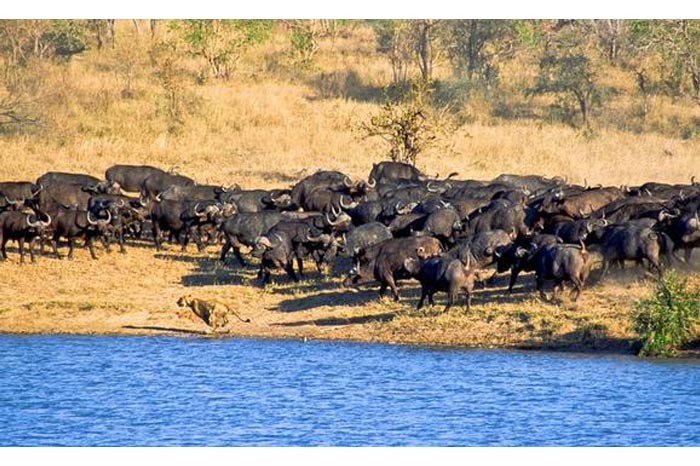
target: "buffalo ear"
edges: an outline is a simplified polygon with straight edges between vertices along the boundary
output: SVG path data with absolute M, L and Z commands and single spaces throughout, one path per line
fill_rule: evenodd
M 489 256 L 494 254 L 494 252 L 493 248 L 489 247 L 488 246 L 485 250 L 485 254 Z

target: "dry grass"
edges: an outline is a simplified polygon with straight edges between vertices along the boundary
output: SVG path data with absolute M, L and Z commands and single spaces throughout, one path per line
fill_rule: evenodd
M 248 51 L 234 80 L 198 85 L 186 78 L 183 97 L 188 104 L 183 127 L 171 133 L 162 110 L 161 90 L 147 60 L 148 41 L 123 24 L 115 51 L 89 52 L 65 65 L 47 65 L 44 78 L 48 96 L 44 101 L 45 128 L 33 133 L 0 137 L 0 180 L 31 180 L 50 170 L 86 172 L 101 176 L 110 165 L 121 163 L 174 166 L 201 182 L 271 188 L 287 186 L 318 168 L 341 170 L 357 177 L 365 177 L 384 149 L 378 141 L 361 139 L 354 128 L 378 110 L 377 91 L 390 80 L 390 68 L 375 51 L 370 30 L 357 27 L 335 39 L 323 41 L 312 70 L 293 70 L 285 60 L 288 42 L 278 34 L 269 44 Z M 171 252 L 160 254 L 141 244 L 126 255 L 102 253 L 99 261 L 92 261 L 82 249 L 71 263 L 42 256 L 37 264 L 20 267 L 15 253 L 0 267 L 6 282 L 1 291 L 0 331 L 16 332 L 146 333 L 206 330 L 204 325 L 174 303 L 184 293 L 225 301 L 254 323 L 233 325 L 232 334 L 283 337 L 345 338 L 422 343 L 492 346 L 584 346 L 609 345 L 620 350 L 632 336 L 628 320 L 632 302 L 646 292 L 650 283 L 644 278 L 620 279 L 586 289 L 577 305 L 543 303 L 530 291 L 509 296 L 491 289 L 478 292 L 473 312 L 466 316 L 459 308 L 447 314 L 413 312 L 417 290 L 411 285 L 407 304 L 376 300 L 375 291 L 342 290 L 337 279 L 277 284 L 263 291 L 254 284 L 254 270 L 223 267 L 215 261 L 218 251 L 213 247 L 203 254 Z M 418 166 L 429 174 L 459 172 L 461 178 L 489 179 L 505 172 L 568 176 L 570 182 L 630 185 L 646 181 L 687 182 L 697 170 L 698 139 L 683 140 L 655 133 L 637 134 L 604 128 L 588 139 L 570 127 L 529 120 L 495 120 L 489 116 L 459 127 L 450 140 L 451 152 L 434 151 L 420 156 Z M 649 118 L 659 120 L 671 114 L 696 115 L 697 109 L 657 101 Z M 199 66 L 195 61 L 182 59 L 185 77 Z M 133 96 L 123 96 L 129 74 Z M 618 74 L 608 78 L 616 83 L 627 76 Z M 632 86 L 626 85 L 627 98 L 634 99 Z

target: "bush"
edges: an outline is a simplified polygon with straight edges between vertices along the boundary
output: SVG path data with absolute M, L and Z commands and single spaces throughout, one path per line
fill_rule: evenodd
M 640 337 L 641 345 L 640 356 L 670 356 L 690 340 L 700 321 L 700 288 L 689 288 L 686 279 L 681 279 L 676 272 L 670 271 L 662 276 L 656 286 L 653 296 L 637 303 L 634 318 L 634 328 Z
M 361 122 L 359 128 L 364 138 L 371 137 L 380 137 L 386 142 L 386 155 L 393 161 L 403 162 L 415 165 L 417 156 L 431 148 L 438 146 L 443 139 L 454 131 L 454 123 L 450 117 L 447 106 L 437 110 L 431 106 L 432 92 L 425 83 L 419 81 L 413 85 L 410 91 L 398 100 L 388 100 L 382 107 L 380 112 L 372 117 L 368 122 Z

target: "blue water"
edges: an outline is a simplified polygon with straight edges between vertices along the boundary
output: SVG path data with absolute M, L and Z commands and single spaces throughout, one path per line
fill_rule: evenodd
M 589 445 L 700 445 L 700 361 L 645 361 L 634 357 L 481 350 L 445 349 L 358 343 L 279 340 L 88 336 L 0 336 L 0 445 L 141 446 L 149 445 L 252 446 L 381 445 L 462 446 Z

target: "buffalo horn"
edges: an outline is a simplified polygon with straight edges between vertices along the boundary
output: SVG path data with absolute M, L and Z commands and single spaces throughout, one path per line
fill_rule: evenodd
M 93 221 L 91 217 L 91 212 L 88 210 L 86 214 L 87 220 L 87 222 L 91 225 L 96 225 L 97 223 L 97 221 Z
M 194 207 L 195 216 L 196 214 L 198 217 L 202 217 L 206 215 L 207 214 L 207 210 L 206 208 L 200 212 L 198 208 L 200 204 L 198 203 L 196 203 Z
M 306 240 L 310 242 L 323 242 L 324 240 L 324 238 L 322 237 L 327 236 L 322 233 L 322 234 L 316 237 L 313 237 L 308 234 L 306 236 Z
M 353 207 L 352 202 L 348 204 L 345 204 L 344 202 L 344 198 L 348 196 L 342 195 L 340 197 L 340 206 L 344 209 L 349 209 Z
M 36 215 L 34 214 L 28 214 L 26 218 L 26 222 L 29 227 L 35 228 L 39 227 L 41 222 L 39 221 L 32 221 L 31 222 L 30 217 L 34 217 L 36 220 Z
M 4 196 L 7 203 L 8 204 L 13 205 L 17 205 L 21 203 L 21 201 L 13 200 L 9 198 L 9 197 L 5 195 L 6 196 Z
M 329 217 L 328 213 L 325 213 L 325 219 L 330 226 L 335 226 L 339 224 L 341 222 L 337 220 L 339 214 L 334 216 L 336 216 L 336 221 L 331 221 L 330 217 Z

